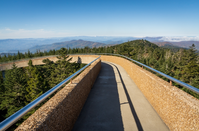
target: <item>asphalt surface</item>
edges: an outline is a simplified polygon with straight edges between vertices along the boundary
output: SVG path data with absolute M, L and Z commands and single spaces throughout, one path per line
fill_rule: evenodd
M 137 131 L 137 130 L 141 131 L 145 130 L 146 131 L 168 131 L 169 129 L 156 112 L 138 88 L 133 81 L 122 67 L 116 64 L 108 62 L 102 62 L 102 67 L 99 75 L 96 81 L 80 114 L 79 117 L 74 126 L 73 131 L 124 131 L 122 130 L 129 131 Z

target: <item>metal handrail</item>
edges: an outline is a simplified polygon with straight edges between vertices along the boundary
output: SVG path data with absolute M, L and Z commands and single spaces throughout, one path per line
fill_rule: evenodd
M 146 65 L 141 63 L 126 56 L 117 54 L 107 53 L 96 53 L 100 55 L 106 54 L 104 55 L 113 55 L 123 57 L 140 65 L 158 74 L 170 80 L 171 81 L 172 81 L 190 90 L 196 93 L 197 94 L 199 94 L 199 89 L 190 85 L 179 80 L 172 77 L 161 72 Z
M 30 103 L 12 115 L 6 119 L 2 122 L 0 124 L 0 131 L 4 131 L 5 130 L 11 126 L 21 118 L 32 109 L 42 102 L 52 94 L 56 91 L 63 85 L 68 82 L 82 71 L 85 69 L 95 61 L 101 57 L 100 55 L 99 57 L 94 60 L 76 72 L 58 84 L 46 92 Z

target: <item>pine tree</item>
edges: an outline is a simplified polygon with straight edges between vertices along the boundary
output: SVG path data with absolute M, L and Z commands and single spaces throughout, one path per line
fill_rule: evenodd
M 26 89 L 27 94 L 25 96 L 28 103 L 32 101 L 45 92 L 47 87 L 46 86 L 46 81 L 43 76 L 42 73 L 42 69 L 38 68 L 41 66 L 33 66 L 32 64 L 32 60 L 29 60 L 28 66 L 29 65 L 27 68 L 27 73 L 28 77 Z
M 198 56 L 196 52 L 195 46 L 194 44 L 189 48 L 191 49 L 187 50 L 185 56 L 183 57 L 183 61 L 185 64 L 183 68 L 182 75 L 184 82 L 192 84 L 192 81 L 196 78 L 194 77 L 199 76 L 199 66 L 197 62 L 197 58 Z
M 32 101 L 42 94 L 44 93 L 46 86 L 43 78 L 40 71 L 39 70 L 36 66 L 29 66 L 28 69 L 29 78 L 27 82 L 26 90 L 27 94 L 25 96 L 28 103 Z
M 68 54 L 68 50 L 66 48 L 62 48 L 58 51 L 59 55 L 59 56 L 56 57 L 60 60 L 64 59 L 62 60 L 66 60 L 69 56 L 66 54 Z
M 193 86 L 199 89 L 199 76 L 197 76 L 193 79 L 192 80 L 192 86 Z
M 1 70 L 0 72 L 0 105 L 1 105 L 1 104 L 4 99 L 4 92 L 5 92 L 3 80 L 3 76 Z M 0 110 L 0 121 L 3 121 L 5 118 L 4 114 L 6 114 L 6 110 L 4 109 L 5 110 L 1 109 Z M 0 106 L 0 107 L 1 107 L 1 106 Z
M 24 98 L 26 92 L 25 91 L 26 83 L 27 83 L 25 74 L 22 68 L 17 68 L 17 67 L 14 63 L 13 66 L 11 70 L 6 70 L 4 85 L 5 87 L 4 94 L 2 95 L 3 99 L 1 104 L 0 106 L 0 110 L 7 110 L 7 114 L 4 116 L 7 117 L 11 115 L 20 109 L 25 106 L 25 100 L 26 102 L 25 96 Z
M 43 73 L 42 73 L 44 77 L 44 78 L 46 81 L 47 82 L 46 85 L 48 88 L 46 89 L 50 89 L 50 88 L 55 86 L 57 83 L 55 79 L 57 75 L 54 73 L 55 71 L 56 66 L 54 62 L 49 60 L 50 59 L 45 59 L 44 58 L 43 63 L 45 63 L 45 65 L 43 65 Z
M 55 71 L 53 75 L 57 77 L 55 78 L 57 83 L 61 82 L 63 80 L 69 76 L 73 70 L 72 66 L 69 62 L 72 60 L 72 56 L 70 59 L 68 55 L 67 56 L 67 51 L 66 48 L 61 48 L 59 51 L 59 56 L 57 58 L 60 60 L 56 61 L 56 66 Z
M 21 59 L 21 54 L 18 50 L 17 59 Z
M 4 87 L 3 78 L 2 71 L 0 71 L 0 93 L 4 92 Z
M 5 90 L 4 86 L 3 79 L 2 71 L 0 71 L 0 105 L 3 99 L 3 95 Z

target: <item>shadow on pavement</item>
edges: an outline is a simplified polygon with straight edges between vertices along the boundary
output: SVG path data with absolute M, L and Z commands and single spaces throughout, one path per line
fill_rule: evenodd
M 134 117 L 134 119 L 136 123 L 136 125 L 139 131 L 143 131 L 143 129 L 139 119 L 136 112 L 132 102 L 130 98 L 129 94 L 124 83 L 121 75 L 119 70 L 118 70 L 117 66 L 113 65 L 115 64 L 109 63 L 114 66 L 115 66 L 117 70 L 119 75 L 124 89 L 128 102 L 131 109 L 132 114 Z
M 108 64 L 104 63 L 102 63 L 102 67 L 97 79 L 96 80 L 94 85 L 80 114 L 79 117 L 74 126 L 73 131 L 94 131 L 92 130 L 99 131 L 122 131 L 124 130 L 123 125 L 121 113 L 119 97 L 118 93 L 117 84 L 114 71 L 112 66 Z M 128 92 L 121 76 L 120 72 L 115 64 L 109 63 L 116 67 L 117 70 L 119 75 L 129 104 L 131 109 L 132 114 L 134 117 L 137 127 L 139 131 L 143 131 L 143 129 L 139 119 L 137 115 L 132 102 L 129 96 Z M 123 104 L 128 104 L 126 103 L 120 103 Z

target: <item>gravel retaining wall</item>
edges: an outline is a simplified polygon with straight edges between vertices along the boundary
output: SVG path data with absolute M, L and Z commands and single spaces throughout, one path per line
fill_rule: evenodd
M 68 84 L 61 90 L 57 93 L 48 101 L 33 114 L 16 129 L 15 131 L 68 131 L 72 130 L 74 124 L 75 124 L 76 120 L 78 117 L 92 87 L 100 71 L 101 67 L 101 60 L 98 60 L 95 62 L 86 69 L 78 76 L 72 81 L 72 84 Z

